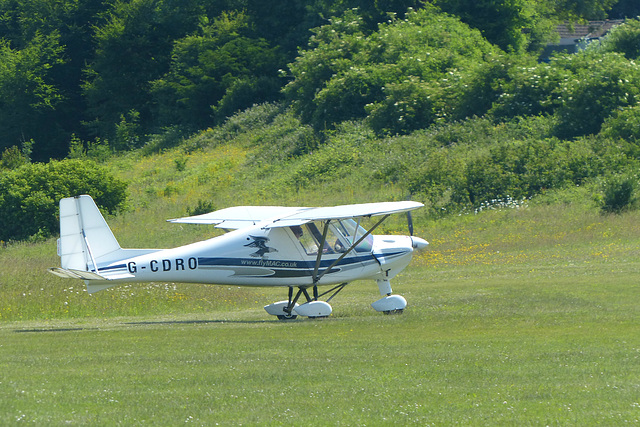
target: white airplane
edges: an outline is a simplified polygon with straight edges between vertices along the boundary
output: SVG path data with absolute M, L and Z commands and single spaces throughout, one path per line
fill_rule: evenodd
M 229 232 L 218 237 L 171 249 L 122 249 L 90 195 L 84 195 L 60 200 L 60 238 L 58 242 L 58 254 L 61 259 L 61 268 L 50 268 L 50 272 L 60 277 L 85 280 L 88 292 L 92 293 L 124 283 L 165 281 L 261 287 L 274 286 L 288 287 L 288 299 L 265 306 L 266 311 L 282 320 L 293 319 L 297 316 L 324 317 L 331 315 L 332 309 L 328 302 L 351 281 L 359 279 L 372 279 L 376 281 L 382 298 L 371 304 L 375 310 L 387 313 L 402 312 L 407 304 L 403 296 L 392 294 L 390 280 L 409 264 L 414 249 L 424 249 L 428 244 L 424 239 L 411 236 L 375 236 L 370 233 L 391 214 L 406 212 L 422 207 L 421 203 L 411 201 L 375 203 L 313 208 L 303 207 L 249 206 L 232 207 L 201 215 L 168 220 L 175 223 L 212 224 Z M 361 219 L 382 216 L 368 232 L 360 226 Z M 327 291 L 319 295 L 318 286 L 333 286 Z M 306 301 L 297 304 L 302 295 Z M 330 294 L 325 302 L 319 299 Z

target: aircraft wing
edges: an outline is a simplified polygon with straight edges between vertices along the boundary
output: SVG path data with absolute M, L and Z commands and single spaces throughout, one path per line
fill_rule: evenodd
M 215 224 L 217 228 L 236 229 L 254 225 L 269 219 L 285 217 L 292 214 L 309 208 L 293 207 L 267 206 L 236 206 L 200 215 L 167 220 L 170 222 L 177 223 L 200 224 Z
M 215 224 L 217 228 L 237 229 L 258 224 L 265 221 L 265 227 L 284 227 L 303 224 L 310 221 L 336 219 L 344 219 L 385 215 L 405 212 L 423 207 L 422 203 L 410 201 L 401 201 L 399 202 L 387 202 L 345 205 L 330 207 L 318 207 L 314 208 L 298 207 L 258 206 L 241 206 L 228 208 L 206 214 L 169 220 L 174 223 Z
M 331 207 L 324 207 L 312 208 L 302 211 L 297 212 L 283 219 L 290 220 L 310 220 L 345 219 L 351 218 L 377 216 L 405 212 L 425 206 L 422 203 L 410 201 L 402 201 L 400 202 L 386 202 L 344 205 Z
M 344 205 L 331 207 L 325 207 L 311 208 L 296 212 L 288 216 L 274 220 L 270 227 L 282 227 L 302 224 L 306 222 L 319 220 L 342 219 L 377 216 L 406 212 L 423 207 L 422 203 L 410 201 L 402 201 L 398 202 L 386 202 Z

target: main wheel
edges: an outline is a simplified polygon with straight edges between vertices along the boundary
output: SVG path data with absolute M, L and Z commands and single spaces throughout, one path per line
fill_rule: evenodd
M 280 315 L 276 315 L 278 319 L 283 321 L 288 320 L 293 320 L 297 318 L 297 315 L 289 314 L 284 314 Z

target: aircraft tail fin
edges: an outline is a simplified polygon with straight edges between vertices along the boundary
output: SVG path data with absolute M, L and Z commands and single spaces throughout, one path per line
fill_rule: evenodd
M 100 274 L 96 260 L 103 259 L 116 259 L 117 255 L 121 250 L 120 246 L 92 198 L 86 195 L 60 199 L 60 238 L 58 242 L 58 255 L 61 257 L 61 269 L 80 272 L 92 272 L 99 276 Z

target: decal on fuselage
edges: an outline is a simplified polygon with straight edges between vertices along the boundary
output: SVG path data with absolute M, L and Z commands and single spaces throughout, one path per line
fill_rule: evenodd
M 138 266 L 136 262 L 128 262 L 127 267 L 129 273 L 134 274 L 138 272 L 138 269 L 143 270 L 147 270 L 147 268 L 152 272 L 159 272 L 195 270 L 198 268 L 198 259 L 194 257 L 186 259 L 179 258 L 171 260 L 172 259 L 151 260 L 148 266 Z
M 248 235 L 247 240 L 253 239 L 253 241 L 243 246 L 246 247 L 257 248 L 256 252 L 249 254 L 253 257 L 264 257 L 267 253 L 274 252 L 278 251 L 274 248 L 268 247 L 267 243 L 270 239 L 266 237 Z

